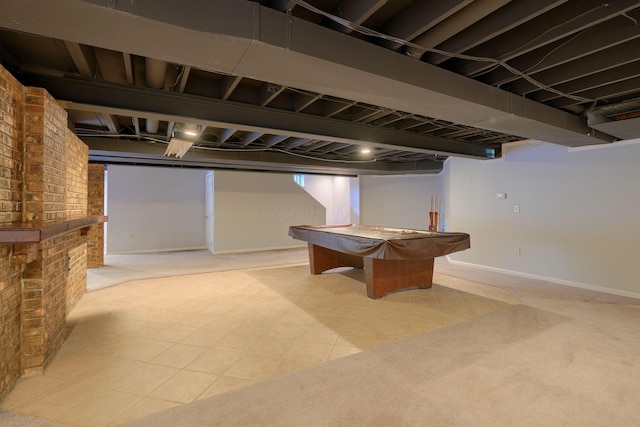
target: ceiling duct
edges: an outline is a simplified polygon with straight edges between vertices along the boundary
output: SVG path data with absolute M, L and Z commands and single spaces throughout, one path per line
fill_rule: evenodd
M 149 58 L 145 58 L 145 77 L 146 85 L 151 88 L 160 89 L 164 88 L 165 77 L 166 79 L 167 62 L 165 61 Z M 155 119 L 150 119 L 146 118 L 146 131 L 150 133 L 157 133 L 159 128 L 159 120 Z
M 595 129 L 615 136 L 624 140 L 635 139 L 640 138 L 640 101 L 635 100 L 633 101 L 625 102 L 612 105 L 607 105 L 590 110 L 586 114 L 589 126 Z

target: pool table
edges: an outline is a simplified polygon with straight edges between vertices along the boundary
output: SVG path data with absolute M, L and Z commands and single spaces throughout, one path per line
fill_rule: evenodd
M 289 236 L 308 243 L 311 274 L 319 274 L 330 269 L 347 266 L 364 269 L 367 294 L 369 298 L 378 298 L 395 291 L 413 288 L 428 288 L 432 286 L 434 258 L 470 248 L 470 237 L 467 233 L 453 232 L 436 232 L 376 226 L 358 225 L 326 225 L 320 226 L 300 225 L 289 227 Z

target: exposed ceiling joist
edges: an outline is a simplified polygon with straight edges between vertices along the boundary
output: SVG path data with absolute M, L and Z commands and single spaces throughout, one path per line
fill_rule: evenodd
M 507 61 L 553 42 L 570 37 L 628 11 L 638 6 L 638 0 L 618 0 L 614 2 L 606 3 L 601 0 L 583 0 L 578 3 L 566 4 L 554 9 L 553 12 L 538 17 L 517 28 L 478 47 L 467 52 L 468 54 L 481 57 L 496 56 L 502 60 Z M 461 72 L 467 75 L 474 75 L 491 67 L 491 64 L 473 63 L 466 66 Z M 549 25 L 553 28 L 540 35 L 541 20 L 545 20 L 545 25 Z
M 241 76 L 228 76 L 223 79 L 221 86 L 221 94 L 222 92 L 221 100 L 228 100 L 231 95 L 241 80 Z
M 509 2 L 511 0 L 487 0 L 479 2 L 473 2 L 427 31 L 411 41 L 414 44 L 425 48 L 410 47 L 406 49 L 407 54 L 418 59 L 430 48 L 434 48 L 441 43 L 492 13 Z
M 100 114 L 100 120 L 105 122 L 106 125 L 110 131 L 110 132 L 118 134 L 119 130 L 119 129 L 111 115 L 106 113 L 104 114 Z
M 84 76 L 92 76 L 94 72 L 94 67 L 89 62 L 83 51 L 81 46 L 77 43 L 69 42 L 64 40 L 64 44 L 80 74 Z
M 316 94 L 314 95 L 310 94 L 306 94 L 296 93 L 294 99 L 294 111 L 299 112 L 303 110 L 315 102 L 323 96 L 320 94 Z
M 245 146 L 249 145 L 260 138 L 260 137 L 264 135 L 264 133 L 262 132 L 245 132 L 243 136 L 243 140 L 244 142 L 242 146 Z
M 465 52 L 506 32 L 541 15 L 566 2 L 568 0 L 537 0 L 534 5 L 533 2 L 520 2 L 514 1 L 510 2 L 493 13 L 481 21 L 477 22 L 439 45 L 439 49 L 447 52 L 458 53 Z M 434 57 L 430 62 L 436 64 L 443 62 L 451 58 L 450 57 L 439 55 L 434 55 Z
M 333 10 L 332 14 L 352 23 L 352 26 L 346 26 L 338 24 L 334 21 L 328 20 L 327 25 L 331 28 L 348 34 L 352 32 L 353 28 L 363 23 L 373 14 L 379 9 L 386 4 L 388 0 L 372 0 L 350 1 L 341 1 Z
M 163 157 L 167 145 L 100 137 L 89 137 L 84 140 L 89 146 L 90 161 L 115 163 L 136 164 L 170 164 L 175 166 L 214 169 L 218 168 L 250 170 L 288 171 L 295 170 L 299 172 L 343 175 L 415 173 L 439 173 L 442 169 L 442 162 L 430 160 L 415 162 L 392 164 L 378 162 L 374 160 L 358 162 L 331 162 L 299 157 L 279 152 L 264 151 L 260 152 L 253 151 L 247 152 L 211 150 L 193 148 L 181 159 L 167 159 Z
M 595 0 L 466 0 L 421 2 L 409 0 L 244 0 L 191 0 L 184 2 L 119 2 L 99 0 L 7 0 L 0 16 L 0 61 L 21 83 L 45 87 L 68 109 L 71 128 L 84 137 L 102 135 L 134 141 L 168 141 L 176 132 L 196 124 L 200 131 L 191 150 L 217 150 L 280 153 L 293 157 L 352 162 L 363 158 L 359 148 L 369 145 L 379 167 L 399 170 L 417 162 L 458 155 L 484 159 L 499 157 L 501 144 L 526 139 L 536 139 L 571 147 L 605 143 L 640 135 L 634 128 L 636 102 L 640 97 L 640 62 L 636 54 L 640 37 L 640 3 L 636 0 L 599 1 Z M 149 90 L 145 73 L 149 60 L 164 64 L 162 83 Z M 122 161 L 133 153 L 112 156 Z
M 461 9 L 473 1 L 471 0 L 432 0 L 427 2 L 415 1 L 411 3 L 391 20 L 385 23 L 381 29 L 381 32 L 400 39 L 409 41 L 414 39 L 418 36 L 454 14 Z M 401 44 L 389 42 L 390 47 L 396 49 L 402 47 Z
M 133 67 L 132 58 L 130 54 L 126 52 L 123 52 L 123 61 L 125 70 L 126 82 L 127 84 L 132 85 L 134 84 L 134 78 Z
M 66 1 L 53 5 L 43 0 L 37 0 L 38 7 L 20 10 L 21 3 L 15 1 L 7 11 L 10 16 L 24 15 L 18 24 L 13 20 L 0 17 L 0 25 L 78 42 L 97 44 L 104 48 L 142 53 L 148 56 L 207 70 L 251 76 L 262 81 L 345 97 L 372 105 L 385 105 L 392 109 L 451 121 L 526 138 L 540 139 L 569 146 L 576 146 L 609 142 L 616 139 L 591 130 L 584 119 L 508 93 L 382 48 L 264 7 L 252 2 L 239 2 L 195 0 L 187 5 L 166 2 L 154 7 L 138 3 L 117 2 L 114 8 L 106 8 L 100 0 Z M 471 45 L 477 44 L 539 15 L 564 2 L 547 0 L 533 5 L 528 2 L 511 2 L 487 18 L 503 17 L 484 38 L 471 38 Z M 134 29 L 142 34 L 153 34 L 153 39 L 124 37 Z M 100 22 L 101 38 L 95 37 L 95 21 Z M 45 26 L 35 18 L 43 15 L 49 18 Z M 186 53 L 183 45 L 189 45 L 195 54 Z M 471 36 L 467 30 L 460 33 L 464 39 Z M 509 8 L 513 3 L 518 9 Z
M 530 75 L 537 78 L 535 74 L 560 67 L 565 64 L 571 64 L 570 70 L 581 70 L 581 65 L 572 65 L 577 61 L 593 55 L 606 55 L 613 53 L 611 49 L 616 49 L 628 42 L 640 38 L 640 32 L 637 24 L 640 20 L 640 10 L 629 14 L 629 18 L 621 16 L 607 21 L 589 30 L 577 34 L 569 39 L 550 44 L 527 55 L 522 55 L 511 60 L 510 64 L 517 69 L 524 70 Z M 484 76 L 483 80 L 489 83 L 503 86 L 509 82 L 522 78 L 504 69 L 500 68 Z M 464 73 L 471 73 L 467 68 L 461 68 Z M 593 33 L 597 30 L 599 37 L 593 37 Z M 610 63 L 616 63 L 613 59 Z
M 192 68 L 189 66 L 183 66 L 181 69 L 178 79 L 176 88 L 175 90 L 180 93 L 183 93 L 184 91 Z
M 239 104 L 140 87 L 132 88 L 122 85 L 83 80 L 36 75 L 25 76 L 25 81 L 32 85 L 45 88 L 69 109 L 101 110 L 106 113 L 119 114 L 129 114 L 161 120 L 189 122 L 204 125 L 231 128 L 248 131 L 257 131 L 299 137 L 307 137 L 359 144 L 363 141 L 373 146 L 388 147 L 392 146 L 401 147 L 409 151 L 431 153 L 445 155 L 452 153 L 462 156 L 481 158 L 493 158 L 500 155 L 499 150 L 473 146 L 455 141 L 391 129 L 375 127 L 316 116 L 302 114 L 284 113 L 277 110 L 244 104 Z M 60 99 L 63 94 L 68 99 Z
M 139 136 L 140 134 L 140 127 L 139 118 L 134 116 L 132 118 L 132 122 L 134 129 L 135 135 Z M 170 137 L 170 135 L 168 135 L 168 140 Z
M 284 91 L 285 87 L 279 85 L 275 85 L 268 83 L 263 83 L 260 88 L 260 106 L 266 106 Z

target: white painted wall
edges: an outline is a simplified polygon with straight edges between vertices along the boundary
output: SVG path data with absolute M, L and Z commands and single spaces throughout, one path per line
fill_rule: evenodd
M 168 168 L 108 165 L 107 205 L 108 225 L 106 235 L 108 253 L 129 253 L 163 251 L 205 248 L 205 210 L 204 199 L 206 171 Z
M 295 183 L 291 174 L 262 173 L 227 171 L 215 171 L 214 230 L 214 249 L 216 253 L 298 247 L 306 246 L 306 243 L 288 237 L 288 228 L 292 225 L 324 225 L 326 214 L 325 208 Z
M 427 230 L 429 226 L 429 199 L 435 193 L 443 191 L 440 175 L 405 175 L 401 176 L 360 176 L 360 222 L 364 224 Z M 444 207 L 443 201 L 440 206 Z
M 356 177 L 349 180 L 349 205 L 350 209 L 349 218 L 349 223 L 356 224 L 361 224 L 361 209 L 360 186 L 360 178 Z
M 326 209 L 326 215 L 325 224 L 331 225 L 346 224 L 352 223 L 351 192 L 354 180 L 357 184 L 358 178 L 336 176 L 304 175 L 305 183 L 304 189 Z
M 348 222 L 420 229 L 428 229 L 429 197 L 436 192 L 441 193 L 441 216 L 445 231 L 463 231 L 471 234 L 471 249 L 449 255 L 454 260 L 626 295 L 640 296 L 640 281 L 636 268 L 640 230 L 639 166 L 640 144 L 620 143 L 601 148 L 571 150 L 561 146 L 545 143 L 506 145 L 502 159 L 483 161 L 451 157 L 440 175 L 364 176 L 335 185 L 323 196 L 335 215 L 327 216 L 325 208 L 294 183 L 291 174 L 215 171 L 215 228 L 214 245 L 216 253 L 302 246 L 306 244 L 287 237 L 288 226 L 298 224 L 341 223 L 348 204 Z M 137 252 L 205 247 L 204 230 L 204 171 L 116 166 L 109 166 L 107 195 L 109 220 L 107 243 L 109 253 Z M 320 186 L 322 176 L 307 183 Z M 507 199 L 496 199 L 496 193 L 507 193 Z M 520 213 L 513 213 L 514 204 L 520 206 Z
M 546 143 L 506 145 L 502 159 L 489 161 L 449 158 L 444 176 L 451 198 L 450 215 L 452 228 L 471 233 L 471 249 L 449 256 L 454 260 L 548 278 L 580 286 L 607 289 L 620 294 L 640 296 L 640 276 L 637 268 L 640 237 L 640 166 L 640 139 L 637 144 L 613 144 L 605 148 L 573 150 Z M 507 199 L 496 199 L 496 193 L 507 192 Z M 520 206 L 520 213 L 514 213 L 514 205 Z M 516 247 L 520 248 L 520 255 L 516 254 Z

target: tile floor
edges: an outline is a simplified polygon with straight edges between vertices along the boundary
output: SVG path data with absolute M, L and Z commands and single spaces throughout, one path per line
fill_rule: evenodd
M 491 312 L 518 302 L 507 290 L 435 273 L 433 289 L 398 292 L 378 300 L 367 299 L 362 271 L 341 269 L 315 276 L 309 274 L 307 264 L 227 271 L 133 281 L 87 293 L 69 315 L 69 337 L 44 375 L 23 379 L 0 407 L 73 426 L 112 426 L 164 409 L 190 402 L 371 348 L 429 330 Z

